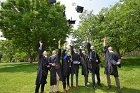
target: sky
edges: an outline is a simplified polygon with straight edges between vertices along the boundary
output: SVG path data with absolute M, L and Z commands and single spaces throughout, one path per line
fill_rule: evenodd
M 66 15 L 67 19 L 71 19 L 71 16 L 73 20 L 76 20 L 76 23 L 74 25 L 74 29 L 77 29 L 78 27 L 79 21 L 80 21 L 79 17 L 80 13 L 77 13 L 75 9 L 75 8 L 77 5 L 85 7 L 84 8 L 84 10 L 92 11 L 92 9 L 94 14 L 98 14 L 101 9 L 105 7 L 109 7 L 114 5 L 116 3 L 120 1 L 118 0 L 56 0 L 61 2 L 60 3 L 65 5 L 66 7 Z M 73 37 L 71 36 L 70 36 L 65 40 L 68 42 L 68 46 L 70 44 L 71 40 L 76 40 L 71 38 Z M 73 3 L 75 3 L 75 6 L 73 6 Z
M 80 13 L 77 13 L 75 9 L 75 8 L 77 5 L 85 7 L 84 8 L 84 10 L 88 10 L 89 11 L 93 10 L 93 11 L 94 14 L 98 14 L 100 10 L 104 7 L 107 7 L 112 6 L 117 2 L 119 2 L 119 0 L 56 0 L 61 2 L 60 3 L 65 5 L 66 7 L 66 15 L 67 19 L 70 19 L 72 17 L 73 20 L 76 20 L 76 25 L 75 23 L 74 28 L 77 29 L 78 28 L 79 20 L 80 20 L 79 17 Z M 75 6 L 73 6 L 73 3 L 75 3 Z

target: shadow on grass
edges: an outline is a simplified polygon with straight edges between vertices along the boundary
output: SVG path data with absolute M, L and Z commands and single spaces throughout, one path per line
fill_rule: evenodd
M 140 57 L 131 57 L 129 58 L 130 57 L 122 59 L 122 67 L 123 69 L 128 71 L 133 70 L 135 69 L 133 68 L 140 68 Z
M 112 85 L 110 90 L 107 90 L 107 85 L 106 87 L 103 83 L 102 86 L 103 87 L 97 86 L 96 85 L 96 90 L 93 89 L 92 85 L 91 83 L 87 89 L 85 86 L 79 86 L 78 88 L 74 87 L 69 89 L 68 92 L 69 93 L 103 93 L 101 92 L 108 93 L 118 93 L 116 86 Z M 122 88 L 121 89 L 121 93 L 140 93 L 140 90 L 130 88 L 124 87 Z
M 121 61 L 123 61 L 123 65 L 127 67 L 134 66 L 132 67 L 136 67 L 140 66 L 140 57 L 135 57 L 137 58 L 126 58 Z
M 23 72 L 27 73 L 36 72 L 37 70 L 37 63 L 30 63 L 32 64 L 28 63 L 5 63 L 4 65 L 0 65 L 4 67 L 5 68 L 0 68 L 0 72 Z

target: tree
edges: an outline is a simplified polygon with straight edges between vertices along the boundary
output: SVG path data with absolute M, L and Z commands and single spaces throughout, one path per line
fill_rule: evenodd
M 140 47 L 139 44 L 140 46 L 140 33 L 139 28 L 140 30 L 140 23 L 139 25 L 140 19 L 139 21 L 140 14 L 140 10 L 139 12 L 140 3 L 139 5 L 140 1 L 138 0 L 134 0 L 128 1 L 130 0 L 124 0 L 124 2 L 122 3 L 118 3 L 114 6 L 108 11 L 108 14 L 106 18 L 106 22 L 110 24 L 107 24 L 107 28 L 105 29 L 107 29 L 106 33 L 108 34 L 108 38 L 110 39 L 110 42 L 109 42 L 115 49 L 119 54 L 124 54 L 126 52 L 132 51 L 137 48 Z
M 36 51 L 36 49 L 38 46 L 38 41 L 42 40 L 44 43 L 44 47 L 49 50 L 57 47 L 57 42 L 60 38 L 63 44 L 65 41 L 65 39 L 70 32 L 70 30 L 67 26 L 67 21 L 65 16 L 63 16 L 63 12 L 65 8 L 64 5 L 60 5 L 60 3 L 53 4 L 53 5 L 49 3 L 49 0 L 7 0 L 6 2 L 2 3 L 1 15 L 0 20 L 1 20 L 0 25 L 1 23 L 1 29 L 4 35 L 7 39 L 12 40 L 15 47 L 19 49 L 24 52 L 28 53 L 28 54 L 31 58 L 33 51 Z
M 12 41 L 8 40 L 1 40 L 0 43 L 0 51 L 3 56 L 2 58 L 6 61 L 11 62 L 12 62 L 15 52 L 15 50 L 13 46 Z
M 140 14 L 140 1 L 138 0 L 124 0 L 121 2 L 119 2 L 114 5 L 114 6 L 107 8 L 103 8 L 97 15 L 91 14 L 87 12 L 86 13 L 81 15 L 82 17 L 81 18 L 82 22 L 77 31 L 75 31 L 74 35 L 77 39 L 78 40 L 82 40 L 79 38 L 83 37 L 84 38 L 88 36 L 90 36 L 93 42 L 93 46 L 94 44 L 99 50 L 103 49 L 99 46 L 102 46 L 102 40 L 104 37 L 105 34 L 107 36 L 108 44 L 114 48 L 118 53 L 122 55 L 126 52 L 129 52 L 134 50 L 135 49 L 140 47 L 140 18 L 139 20 Z

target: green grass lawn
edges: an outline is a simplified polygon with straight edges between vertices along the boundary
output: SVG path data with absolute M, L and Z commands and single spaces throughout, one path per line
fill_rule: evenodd
M 0 63 L 0 93 L 34 93 L 35 86 L 35 82 L 37 70 L 37 63 L 31 63 L 33 64 L 27 63 Z M 119 69 L 119 73 L 121 86 L 122 93 L 140 93 L 140 57 L 130 57 L 128 58 L 124 58 L 122 68 Z M 104 87 L 98 87 L 97 85 L 97 89 L 98 90 L 94 91 L 91 85 L 87 88 L 84 87 L 84 79 L 80 72 L 79 75 L 79 83 L 80 87 L 78 88 L 72 88 L 68 90 L 68 93 L 117 93 L 115 81 L 113 76 L 111 77 L 112 85 L 112 86 L 111 90 L 106 90 L 107 83 L 106 82 L 106 77 L 104 73 L 104 68 L 101 68 L 100 72 L 101 76 L 101 82 L 103 86 Z M 49 79 L 50 81 L 49 75 L 47 81 L 48 81 L 47 85 L 45 87 L 45 93 L 49 93 Z M 59 88 L 61 92 L 63 92 L 62 85 L 61 81 L 60 84 Z M 91 83 L 91 75 L 90 73 L 89 80 Z M 81 68 L 80 71 L 81 73 Z

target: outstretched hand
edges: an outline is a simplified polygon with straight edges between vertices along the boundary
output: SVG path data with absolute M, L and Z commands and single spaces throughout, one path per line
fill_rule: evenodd
M 41 47 L 43 44 L 40 40 L 39 43 Z
M 118 65 L 121 63 L 119 62 L 115 63 Z
M 87 37 L 86 42 L 89 42 L 89 38 L 88 39 Z
M 66 42 L 64 45 L 64 49 L 66 49 Z
M 104 41 L 103 45 L 106 46 L 106 41 L 107 39 L 105 35 L 104 37 Z
M 82 49 L 82 46 L 80 46 L 80 49 Z
M 60 50 L 61 44 L 61 40 L 59 40 L 58 43 L 58 47 Z

